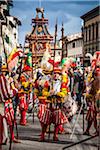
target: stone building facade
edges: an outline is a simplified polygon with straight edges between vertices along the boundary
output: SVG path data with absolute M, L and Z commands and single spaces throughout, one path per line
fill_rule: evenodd
M 86 13 L 82 16 L 81 15 L 81 19 L 83 19 L 83 25 L 82 29 L 83 35 L 83 41 L 84 43 L 83 42 L 84 48 L 83 46 L 84 51 L 84 55 L 85 57 L 87 53 L 90 53 L 91 55 L 95 54 L 93 53 L 100 50 L 100 6 L 99 6 L 95 8 Z M 90 58 L 85 58 L 85 61 L 88 61 L 89 59 Z
M 77 59 L 78 58 L 82 58 L 83 56 L 83 39 L 81 31 L 80 33 L 76 33 L 71 35 L 69 35 L 65 37 L 64 38 L 64 43 L 63 50 L 64 52 L 63 51 L 64 57 L 73 57 Z

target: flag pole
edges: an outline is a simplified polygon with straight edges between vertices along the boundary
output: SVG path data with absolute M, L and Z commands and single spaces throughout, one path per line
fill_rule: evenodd
M 53 78 L 54 76 L 54 66 L 55 56 L 56 52 L 55 54 L 56 47 L 57 37 L 57 20 L 56 18 L 55 30 L 55 34 L 54 37 L 55 35 L 54 40 L 54 55 L 53 68 Z M 53 81 L 52 83 L 52 90 L 53 88 Z
M 56 48 L 57 36 L 57 20 L 56 18 L 55 31 L 55 33 L 54 37 L 55 35 L 54 40 L 54 57 L 53 61 L 54 59 L 53 64 L 53 72 L 52 85 L 52 91 L 53 89 L 53 84 L 54 72 L 54 65 L 55 61 L 54 63 L 55 59 L 55 52 Z M 50 139 L 50 124 L 49 126 L 49 130 L 48 139 Z M 50 108 L 52 108 L 52 99 L 55 97 L 52 97 L 50 105 Z
M 36 70 L 37 68 L 37 52 L 36 54 L 37 49 L 33 50 L 35 51 L 35 74 L 37 74 Z M 33 100 L 33 124 L 34 122 L 34 98 Z M 36 46 L 38 44 L 37 40 L 38 40 L 36 35 L 36 44 L 35 42 Z M 33 56 L 32 58 L 32 63 L 33 61 Z M 36 48 L 36 47 L 35 46 L 35 48 Z M 33 70 L 32 71 L 33 73 Z

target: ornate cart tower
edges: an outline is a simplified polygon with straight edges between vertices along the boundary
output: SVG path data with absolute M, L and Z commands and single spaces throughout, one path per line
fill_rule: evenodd
M 31 34 L 26 36 L 26 41 L 27 39 L 29 43 L 29 47 L 32 53 L 33 63 L 38 63 L 38 62 L 41 58 L 46 49 L 51 50 L 50 45 L 51 47 L 51 42 L 53 39 L 53 37 L 49 34 L 48 29 L 48 19 L 44 18 L 44 9 L 42 8 L 36 8 L 36 18 L 32 19 L 33 28 Z

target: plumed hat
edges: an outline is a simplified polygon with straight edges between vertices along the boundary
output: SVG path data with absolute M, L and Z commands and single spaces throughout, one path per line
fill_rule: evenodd
M 8 66 L 4 64 L 3 66 L 2 64 L 2 72 L 7 72 L 8 71 L 7 67 Z
M 61 74 L 62 72 L 60 71 L 62 71 L 60 67 L 56 67 L 55 69 L 54 67 L 54 73 L 56 73 Z
M 49 86 L 49 85 L 48 81 L 45 81 L 44 86 L 44 88 L 48 88 Z
M 25 76 L 23 75 L 21 75 L 20 80 L 21 82 L 25 82 L 26 80 Z
M 23 71 L 32 71 L 32 68 L 30 66 L 26 65 L 25 65 L 23 69 Z

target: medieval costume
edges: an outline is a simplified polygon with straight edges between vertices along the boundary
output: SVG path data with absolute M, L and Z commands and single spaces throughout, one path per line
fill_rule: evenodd
M 73 90 L 70 88 L 73 88 L 73 84 L 71 83 L 70 82 L 70 77 L 71 73 L 70 69 L 74 67 L 76 65 L 74 64 L 73 66 L 73 59 L 71 58 L 64 58 L 62 61 L 62 75 L 61 88 L 57 95 L 61 96 L 63 99 L 63 103 L 62 112 L 63 110 L 66 115 L 68 119 L 68 121 L 70 121 L 77 111 L 77 105 L 76 103 L 71 96 L 72 96 L 71 90 Z
M 29 83 L 30 82 L 26 81 L 26 79 L 24 75 L 21 75 L 20 79 L 21 87 L 19 91 L 18 90 L 19 102 L 19 108 L 21 116 L 20 117 L 20 125 L 26 125 L 27 121 L 26 119 L 26 115 L 28 107 L 28 100 L 27 100 L 29 89 Z
M 53 140 L 56 141 L 58 140 L 58 133 L 59 129 L 63 129 L 61 125 L 67 122 L 68 121 L 67 118 L 64 113 L 61 109 L 62 104 L 63 100 L 63 97 L 59 96 L 58 92 L 59 93 L 61 89 L 61 79 L 58 77 L 60 77 L 58 71 L 59 73 L 58 69 L 54 71 L 53 80 L 53 82 L 50 78 L 50 71 L 48 76 L 48 72 L 45 71 L 46 74 L 48 78 L 46 78 L 45 82 L 44 80 L 44 84 L 41 84 L 43 83 L 43 79 L 41 82 L 38 81 L 36 84 L 36 85 L 38 88 L 37 83 L 42 83 L 40 84 L 43 85 L 41 91 L 37 92 L 38 94 L 39 92 L 38 100 L 39 98 L 40 103 L 39 107 L 38 116 L 39 119 L 41 124 L 42 130 L 40 141 L 44 141 L 45 137 L 46 130 L 48 126 L 52 123 L 54 124 L 54 133 Z M 60 69 L 60 73 L 61 75 L 61 71 Z M 37 87 L 37 91 L 39 90 Z M 40 88 L 40 85 L 39 86 Z M 64 97 L 64 94 L 63 95 Z
M 7 118 L 11 118 L 6 115 L 8 114 L 4 112 L 6 112 L 6 110 L 8 111 L 7 112 L 11 110 L 8 110 L 7 109 L 6 106 L 5 108 L 7 101 L 8 101 L 17 93 L 17 89 L 15 88 L 11 88 L 11 87 L 8 81 L 6 76 L 1 72 L 2 70 L 1 71 L 2 65 L 2 60 L 0 56 L 0 120 L 1 118 L 0 123 L 0 141 L 1 141 L 0 145 L 3 141 L 3 133 L 6 133 L 7 136 L 7 128 L 4 127 L 8 126 L 6 124 L 6 120 L 4 119 L 7 119 L 7 123 L 8 122 L 12 123 L 12 121 L 9 121 L 11 120 Z M 13 136 L 12 140 L 17 142 L 17 141 L 14 136 Z M 12 132 L 14 131 L 11 131 L 11 138 L 12 136 Z M 6 137 L 5 142 L 6 140 L 6 139 L 9 137 Z
M 100 101 L 100 89 L 99 85 L 100 81 L 100 52 L 96 52 L 94 55 L 93 60 L 92 58 L 91 68 L 92 66 L 92 71 L 88 74 L 86 86 L 86 98 L 88 105 L 88 109 L 86 118 L 87 120 L 87 128 L 85 132 L 83 133 L 87 135 L 91 134 L 89 132 L 89 131 L 91 127 L 92 123 L 94 123 L 94 127 L 96 131 L 95 134 L 98 134 L 99 133 L 97 123 L 97 114 L 98 110 L 97 101 Z

